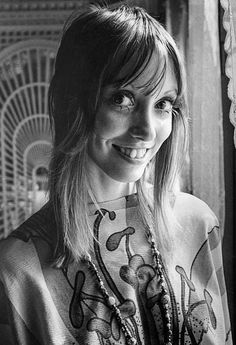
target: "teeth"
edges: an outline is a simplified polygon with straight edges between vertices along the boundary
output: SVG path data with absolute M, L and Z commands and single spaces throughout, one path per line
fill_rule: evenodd
M 145 155 L 146 151 L 146 149 L 141 149 L 137 151 L 137 158 L 141 158 Z
M 130 154 L 132 150 L 132 149 L 127 148 L 126 150 L 125 148 L 125 154 L 129 156 L 130 156 Z
M 127 156 L 133 159 L 138 159 L 143 158 L 146 153 L 147 149 L 133 149 L 129 148 L 119 147 L 120 151 Z
M 137 151 L 138 150 L 135 149 L 131 150 L 130 155 L 131 158 L 135 158 L 137 155 Z

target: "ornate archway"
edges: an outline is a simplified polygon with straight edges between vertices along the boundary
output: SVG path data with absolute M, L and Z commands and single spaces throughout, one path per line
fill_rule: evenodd
M 0 157 L 1 161 L 0 172 L 0 234 L 6 235 L 14 228 L 22 222 L 31 212 L 35 210 L 35 200 L 37 196 L 37 179 L 43 178 L 37 175 L 37 169 L 47 171 L 49 161 L 51 146 L 51 137 L 47 106 L 47 97 L 48 85 L 53 72 L 54 61 L 57 44 L 51 41 L 43 40 L 27 40 L 29 41 L 20 42 L 3 50 L 0 54 L 0 76 L 1 80 L 0 87 Z M 46 186 L 46 182 L 42 185 Z

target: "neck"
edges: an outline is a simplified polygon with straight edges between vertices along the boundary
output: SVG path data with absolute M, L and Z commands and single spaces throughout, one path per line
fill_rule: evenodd
M 125 183 L 117 181 L 113 179 L 109 176 L 101 169 L 89 158 L 88 171 L 89 182 L 94 196 L 97 202 L 102 202 L 117 199 L 124 196 L 135 193 L 136 191 L 136 182 L 129 182 Z

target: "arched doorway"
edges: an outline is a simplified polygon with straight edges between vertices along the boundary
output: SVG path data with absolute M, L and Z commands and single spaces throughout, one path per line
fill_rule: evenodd
M 1 161 L 0 170 L 0 235 L 6 235 L 14 228 L 24 221 L 29 214 L 36 210 L 37 200 L 42 183 L 41 179 L 46 179 L 48 166 L 50 157 L 51 145 L 51 137 L 47 106 L 47 95 L 49 82 L 53 73 L 55 54 L 57 48 L 57 44 L 51 41 L 43 40 L 27 40 L 29 41 L 20 42 L 3 50 L 0 54 L 0 76 L 1 80 L 0 87 L 0 157 Z M 43 185 L 46 186 L 46 180 Z

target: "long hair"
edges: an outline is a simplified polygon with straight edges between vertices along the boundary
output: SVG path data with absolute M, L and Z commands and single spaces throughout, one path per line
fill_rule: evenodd
M 66 24 L 57 55 L 54 74 L 49 89 L 49 112 L 52 125 L 54 129 L 54 147 L 50 168 L 49 201 L 52 206 L 57 225 L 55 234 L 54 263 L 59 266 L 71 259 L 78 260 L 90 250 L 93 238 L 93 232 L 88 215 L 88 199 L 89 181 L 86 171 L 87 143 L 93 129 L 102 89 L 106 86 L 112 84 L 125 85 L 136 79 L 146 68 L 154 52 L 158 54 L 159 62 L 155 74 L 150 77 L 147 87 L 153 89 L 159 85 L 165 79 L 168 61 L 171 61 L 178 85 L 177 100 L 173 110 L 172 131 L 168 139 L 163 143 L 156 156 L 149 165 L 154 184 L 153 195 L 153 201 L 146 202 L 148 197 L 144 186 L 145 174 L 137 183 L 137 189 L 140 212 L 144 221 L 150 224 L 154 224 L 156 236 L 160 245 L 168 251 L 170 224 L 169 220 L 170 192 L 179 171 L 186 145 L 187 133 L 184 68 L 178 50 L 174 41 L 164 28 L 142 8 L 123 6 L 113 10 L 96 6 L 92 6 L 82 14 L 74 14 Z M 127 71 L 121 78 L 117 77 L 124 66 L 128 66 Z

